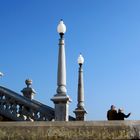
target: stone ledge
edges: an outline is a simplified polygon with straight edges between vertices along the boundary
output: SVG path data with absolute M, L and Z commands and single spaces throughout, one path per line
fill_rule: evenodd
M 75 121 L 71 122 L 0 122 L 0 140 L 95 140 L 108 139 L 106 140 L 113 139 L 140 139 L 140 121 L 86 121 L 82 122 L 78 121 L 79 122 Z

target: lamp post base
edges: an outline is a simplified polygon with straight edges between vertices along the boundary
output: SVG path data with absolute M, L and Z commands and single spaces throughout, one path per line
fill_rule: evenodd
M 71 102 L 70 97 L 68 96 L 59 96 L 61 95 L 57 96 L 55 95 L 51 100 L 54 102 L 55 106 L 55 121 L 68 121 L 69 115 L 68 114 L 69 106 L 69 102 Z
M 75 113 L 76 117 L 76 121 L 84 121 L 85 120 L 85 116 L 84 118 L 85 114 L 87 114 L 87 112 L 83 109 L 85 108 L 76 108 L 75 111 L 72 111 Z

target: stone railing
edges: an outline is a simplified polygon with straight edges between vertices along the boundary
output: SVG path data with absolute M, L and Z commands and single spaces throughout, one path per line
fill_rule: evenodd
M 54 109 L 39 102 L 34 100 L 31 100 L 12 91 L 4 87 L 0 86 L 0 115 L 4 116 L 5 117 L 10 119 L 8 120 L 19 121 L 50 121 L 54 119 Z

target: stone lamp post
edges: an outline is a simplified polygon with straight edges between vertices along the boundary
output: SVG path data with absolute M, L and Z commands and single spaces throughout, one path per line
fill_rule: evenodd
M 68 121 L 68 110 L 69 102 L 71 101 L 69 96 L 67 95 L 66 82 L 66 65 L 65 50 L 64 35 L 66 31 L 66 27 L 63 21 L 64 20 L 61 20 L 57 27 L 57 30 L 60 36 L 59 43 L 59 48 L 58 63 L 57 80 L 57 90 L 56 90 L 57 92 L 51 100 L 54 102 L 55 106 L 55 121 Z
M 84 88 L 83 75 L 83 71 L 82 66 L 84 62 L 84 59 L 82 55 L 80 53 L 80 56 L 78 58 L 79 70 L 78 74 L 79 72 L 78 79 L 78 95 L 77 100 L 78 102 L 77 107 L 74 111 L 74 112 L 76 116 L 76 120 L 79 121 L 84 121 L 84 117 L 87 112 L 86 111 L 84 108 Z

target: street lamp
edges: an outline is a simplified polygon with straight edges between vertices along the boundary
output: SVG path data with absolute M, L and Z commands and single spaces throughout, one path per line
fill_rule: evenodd
M 78 60 L 77 60 L 79 65 L 82 66 L 83 62 L 84 64 L 84 59 L 81 53 L 78 58 Z
M 83 75 L 83 71 L 82 66 L 84 62 L 84 59 L 81 53 L 78 58 L 79 69 L 78 74 L 79 72 L 78 79 L 78 90 L 77 103 L 78 101 L 77 107 L 74 111 L 74 112 L 76 116 L 76 120 L 79 121 L 83 121 L 84 119 L 85 114 L 87 113 L 85 109 L 84 108 L 84 86 Z
M 66 27 L 62 19 L 61 18 L 60 22 L 57 27 L 57 31 L 60 35 L 61 40 L 62 39 L 64 35 L 64 34 L 66 31 Z
M 0 73 L 0 77 L 4 76 L 4 75 L 1 71 Z
M 51 100 L 54 102 L 55 106 L 55 120 L 58 121 L 68 121 L 68 105 L 70 101 L 70 99 L 68 95 L 67 97 L 66 80 L 66 63 L 65 52 L 65 48 L 64 35 L 66 31 L 66 27 L 62 19 L 61 18 L 60 22 L 57 27 L 57 30 L 60 36 L 59 42 L 59 46 L 58 63 L 57 80 L 57 90 L 56 90 L 57 92 Z

